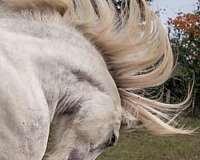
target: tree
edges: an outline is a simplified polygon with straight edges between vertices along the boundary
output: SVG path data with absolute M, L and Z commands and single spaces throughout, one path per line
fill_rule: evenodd
M 192 75 L 195 75 L 195 81 L 193 98 L 194 98 L 193 108 L 193 112 L 196 116 L 200 110 L 200 9 L 200 0 L 197 4 L 197 10 L 192 13 L 185 14 L 181 13 L 174 19 L 170 19 L 169 22 L 170 40 L 174 51 L 178 56 L 177 68 L 175 73 L 175 77 L 181 77 L 181 82 L 185 81 L 186 82 L 191 81 L 192 77 Z M 176 88 L 178 83 L 174 83 L 177 79 L 178 78 L 173 78 L 172 80 L 168 82 L 168 88 Z M 181 97 L 185 96 L 183 94 L 185 90 L 179 86 L 179 96 L 177 97 Z M 175 92 L 178 93 L 178 91 Z

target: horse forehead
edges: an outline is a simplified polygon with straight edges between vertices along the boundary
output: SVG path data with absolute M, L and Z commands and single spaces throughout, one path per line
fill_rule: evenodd
M 110 105 L 111 106 L 103 105 L 102 106 L 96 107 L 95 106 L 90 108 L 91 107 L 89 107 L 85 109 L 84 110 L 80 116 L 80 119 L 78 120 L 82 121 L 83 119 L 90 124 L 90 122 L 91 122 L 93 126 L 94 122 L 98 123 L 99 125 L 101 124 L 116 125 L 116 126 L 120 125 L 121 121 L 121 113 L 117 108 L 117 107 Z

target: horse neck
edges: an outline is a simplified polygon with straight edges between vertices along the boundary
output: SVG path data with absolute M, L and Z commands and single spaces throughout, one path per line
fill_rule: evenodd
M 32 64 L 37 77 L 41 84 L 45 96 L 48 103 L 51 119 L 56 111 L 57 104 L 60 98 L 67 94 L 70 95 L 76 94 L 80 96 L 78 92 L 73 89 L 75 85 L 78 91 L 81 87 L 86 89 L 89 88 L 98 89 L 111 97 L 116 105 L 120 105 L 120 101 L 117 89 L 115 83 L 108 70 L 105 62 L 99 51 L 80 33 L 72 27 L 64 22 L 59 14 L 51 14 L 45 13 L 45 15 L 35 13 L 33 18 L 33 14 L 18 15 L 16 20 L 16 15 L 12 13 L 1 13 L 0 18 L 5 17 L 0 22 L 0 29 L 2 24 L 4 28 L 6 28 L 7 32 L 18 33 L 13 35 L 18 39 L 18 35 L 20 38 L 19 46 L 23 43 L 27 45 L 23 47 L 17 47 L 24 50 L 19 51 L 21 56 L 27 57 L 26 61 L 31 61 L 30 63 Z M 16 41 L 16 46 L 18 45 L 18 41 Z M 15 27 L 13 30 L 13 24 Z M 14 58 L 17 55 L 13 55 Z M 23 37 L 19 36 L 23 35 Z

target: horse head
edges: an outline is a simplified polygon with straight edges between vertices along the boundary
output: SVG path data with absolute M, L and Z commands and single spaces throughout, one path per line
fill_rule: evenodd
M 190 100 L 191 92 L 183 103 L 173 105 L 171 104 L 165 104 L 136 94 L 138 90 L 142 90 L 149 87 L 155 87 L 165 82 L 170 76 L 173 70 L 174 65 L 172 52 L 167 35 L 158 18 L 149 8 L 144 0 L 130 0 L 130 3 L 125 3 L 124 7 L 120 12 L 117 12 L 111 0 L 8 0 L 2 0 L 0 3 L 5 7 L 13 11 L 18 16 L 23 15 L 27 21 L 31 17 L 34 21 L 36 18 L 37 24 L 45 22 L 46 26 L 50 25 L 55 19 L 59 21 L 57 30 L 63 29 L 63 34 L 59 34 L 53 29 L 54 35 L 59 35 L 55 39 L 59 39 L 64 36 L 66 32 L 70 32 L 66 38 L 61 39 L 58 44 L 62 49 L 62 54 L 55 49 L 56 55 L 50 57 L 52 61 L 45 59 L 46 61 L 38 71 L 41 77 L 46 81 L 44 94 L 47 101 L 50 113 L 50 128 L 47 146 L 42 160 L 93 160 L 107 148 L 116 144 L 119 136 L 119 132 L 121 123 L 132 125 L 129 127 L 135 127 L 137 121 L 142 122 L 147 129 L 156 134 L 190 134 L 192 131 L 176 128 L 174 118 L 180 113 Z M 44 71 L 45 66 L 51 62 L 56 63 L 56 67 L 48 66 L 49 76 Z M 50 84 L 53 76 L 54 75 L 54 81 L 58 87 L 52 89 Z M 51 30 L 47 31 L 41 27 L 40 31 L 45 32 L 43 36 L 51 34 Z M 60 73 L 55 75 L 58 71 L 54 71 L 55 67 L 59 68 Z M 57 64 L 58 57 L 62 57 Z M 69 59 L 73 56 L 73 60 Z

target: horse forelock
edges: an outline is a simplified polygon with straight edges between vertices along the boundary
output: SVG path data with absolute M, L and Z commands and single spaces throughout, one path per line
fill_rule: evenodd
M 184 108 L 186 107 L 190 99 L 191 92 L 183 103 L 174 105 L 165 104 L 148 99 L 134 94 L 134 91 L 140 89 L 157 86 L 165 82 L 171 75 L 174 65 L 173 56 L 167 33 L 165 31 L 158 18 L 149 8 L 144 0 L 130 0 L 130 3 L 126 3 L 120 13 L 117 12 L 111 0 L 19 0 L 3 0 L 4 4 L 14 9 L 31 9 L 46 8 L 59 11 L 67 22 L 77 29 L 88 39 L 93 43 L 103 56 L 108 66 L 110 72 L 119 90 L 124 110 L 134 115 L 137 115 L 137 118 L 143 122 L 146 127 L 156 134 L 188 134 L 192 132 L 181 129 L 176 129 L 172 123 L 177 114 Z

